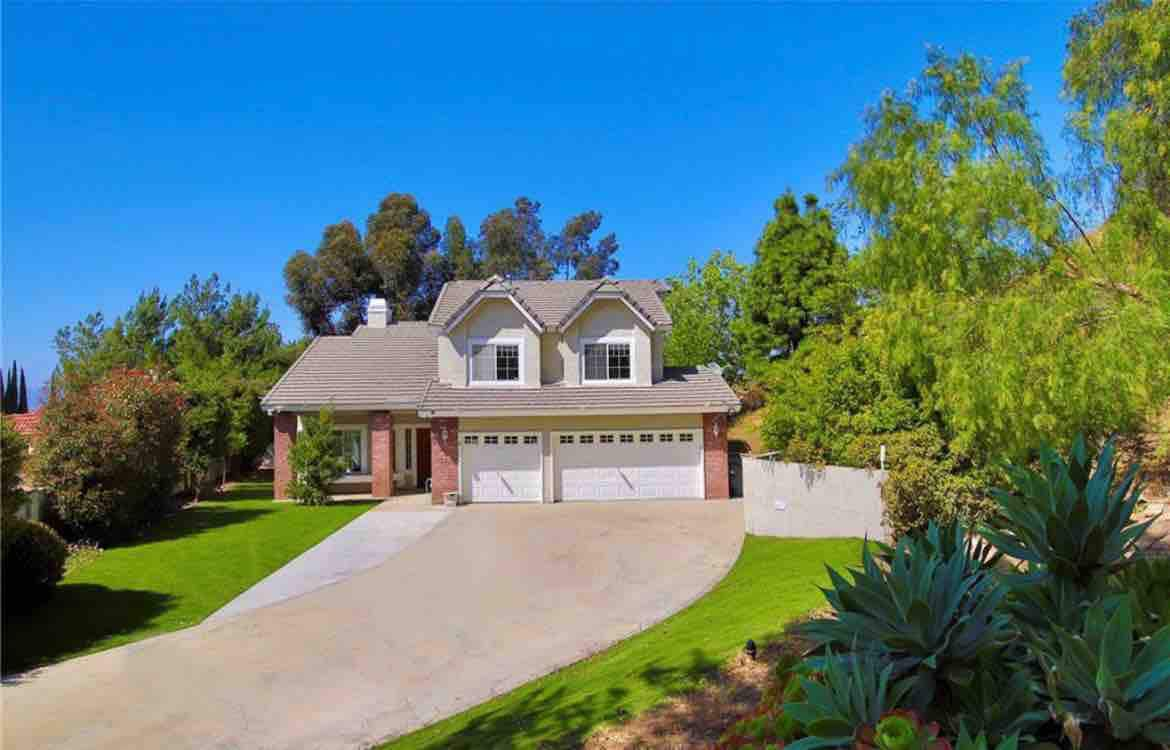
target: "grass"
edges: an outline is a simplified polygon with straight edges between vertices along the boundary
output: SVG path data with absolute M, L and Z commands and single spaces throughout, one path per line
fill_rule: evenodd
M 309 507 L 272 502 L 272 483 L 241 483 L 222 498 L 198 503 L 177 513 L 151 528 L 140 542 L 112 548 L 73 565 L 50 600 L 27 614 L 5 615 L 3 622 L 2 662 L 6 674 L 118 646 L 196 624 L 255 583 L 373 506 L 373 502 Z
M 621 721 L 648 709 L 668 697 L 695 689 L 750 638 L 762 642 L 780 636 L 783 625 L 824 602 L 817 585 L 826 585 L 825 563 L 838 568 L 858 563 L 862 541 L 854 539 L 804 540 L 748 536 L 733 570 L 710 593 L 676 615 L 588 659 L 531 682 L 479 706 L 381 746 L 383 750 L 403 750 L 429 748 L 552 748 L 577 746 L 602 723 Z

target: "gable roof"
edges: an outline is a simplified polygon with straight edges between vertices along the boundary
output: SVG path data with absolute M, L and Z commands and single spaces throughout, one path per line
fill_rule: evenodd
M 426 322 L 401 322 L 382 328 L 359 327 L 351 336 L 323 336 L 316 338 L 299 358 L 261 401 L 262 408 L 274 411 L 315 409 L 327 404 L 339 408 L 415 409 L 430 382 L 438 377 L 437 330 Z
M 575 313 L 586 306 L 595 292 L 619 296 L 657 328 L 671 326 L 671 319 L 661 299 L 662 284 L 655 280 L 555 280 L 543 281 L 509 280 L 493 277 L 485 280 L 447 282 L 443 288 L 429 319 L 432 324 L 445 327 L 465 316 L 481 299 L 507 294 L 546 330 L 558 330 L 571 320 Z

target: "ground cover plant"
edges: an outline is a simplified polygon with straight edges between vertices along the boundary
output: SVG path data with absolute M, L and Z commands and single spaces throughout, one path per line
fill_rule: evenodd
M 875 554 L 865 549 L 861 566 L 843 574 L 830 569 L 831 585 L 823 590 L 832 610 L 828 617 L 803 624 L 799 632 L 817 645 L 800 663 L 779 665 L 772 699 L 730 729 L 720 745 L 726 748 L 968 748 L 1025 747 L 1150 749 L 1170 746 L 1170 625 L 1164 617 L 1170 582 L 1162 562 L 1144 560 L 1139 541 L 1150 524 L 1133 519 L 1142 491 L 1136 466 L 1120 473 L 1112 441 L 1095 453 L 1078 437 L 1066 458 L 1045 447 L 1034 466 L 1007 466 L 1012 487 L 993 491 L 999 511 L 978 529 L 932 524 L 924 534 L 907 534 Z
M 52 598 L 27 612 L 15 613 L 5 607 L 3 625 L 3 672 L 9 673 L 122 645 L 198 623 L 245 590 L 374 505 L 370 503 L 343 503 L 310 509 L 289 503 L 273 503 L 271 483 L 240 483 L 222 497 L 189 506 L 151 526 L 142 537 L 129 544 L 111 547 L 68 570 Z

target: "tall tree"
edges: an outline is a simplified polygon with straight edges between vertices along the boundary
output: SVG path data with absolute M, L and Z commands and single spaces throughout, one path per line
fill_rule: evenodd
M 819 207 L 815 195 L 805 195 L 803 214 L 792 192 L 788 191 L 774 202 L 774 217 L 766 224 L 755 250 L 755 262 L 749 274 L 742 298 L 743 314 L 735 323 L 736 334 L 742 338 L 749 366 L 757 367 L 776 354 L 786 355 L 794 351 L 811 326 L 838 321 L 855 296 L 847 277 L 847 251 L 838 241 L 829 212 Z
M 519 279 L 550 279 L 554 274 L 555 270 L 549 257 L 547 240 L 541 225 L 540 212 L 541 204 L 522 196 L 516 199 L 513 207 L 500 210 L 486 217 L 480 227 L 479 243 L 482 249 L 482 270 L 485 275 L 499 275 L 503 277 Z
M 15 413 L 18 403 L 16 365 L 14 360 L 8 374 L 7 381 L 3 392 L 2 409 L 4 413 Z
M 442 241 L 443 253 L 449 265 L 453 279 L 475 279 L 480 277 L 474 243 L 467 237 L 466 230 L 459 216 L 451 216 L 447 220 Z
M 666 364 L 672 366 L 719 365 L 729 380 L 738 380 L 743 375 L 743 354 L 740 340 L 733 332 L 732 322 L 740 315 L 740 297 L 745 286 L 747 269 L 736 261 L 732 254 L 715 251 L 701 267 L 695 259 L 690 260 L 685 275 L 669 279 L 670 290 L 664 301 L 674 323 L 666 341 L 664 354 Z
M 18 413 L 27 413 L 29 410 L 27 385 L 25 373 L 22 366 L 20 373 L 19 396 Z
M 619 247 L 616 237 L 612 232 L 593 245 L 592 236 L 600 227 L 603 215 L 596 211 L 587 211 L 569 218 L 560 233 L 549 240 L 549 258 L 555 268 L 556 273 L 562 274 L 565 278 L 596 279 L 615 274 L 620 265 L 614 257 Z
M 438 247 L 440 234 L 432 225 L 429 214 L 421 208 L 414 197 L 408 194 L 392 193 L 382 200 L 377 211 L 368 218 L 365 242 L 367 254 L 380 283 L 379 291 L 398 318 L 411 319 L 415 316 L 419 284 L 422 277 L 426 256 Z

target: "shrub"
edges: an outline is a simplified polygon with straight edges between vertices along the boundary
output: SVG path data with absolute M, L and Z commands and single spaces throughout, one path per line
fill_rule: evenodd
M 302 505 L 319 505 L 329 501 L 328 487 L 345 471 L 346 463 L 340 456 L 340 447 L 338 434 L 334 430 L 332 414 L 329 410 L 323 410 L 316 416 L 302 417 L 303 427 L 291 449 L 289 458 L 294 477 L 288 487 L 288 495 Z
M 71 378 L 53 395 L 44 408 L 41 437 L 31 466 L 37 482 L 53 497 L 53 509 L 68 537 L 111 541 L 133 536 L 147 523 L 173 508 L 172 496 L 178 472 L 178 446 L 182 428 L 183 401 L 175 383 L 140 371 L 118 370 L 93 383 Z
M 961 686 L 970 682 L 983 655 L 1009 639 L 1011 632 L 1006 616 L 996 611 L 1004 593 L 993 571 L 977 556 L 975 544 L 963 534 L 963 554 L 948 553 L 940 540 L 947 536 L 931 528 L 934 541 L 905 535 L 895 544 L 889 565 L 881 565 L 867 547 L 863 548 L 862 570 L 852 570 L 852 583 L 830 568 L 831 587 L 823 591 L 834 610 L 834 618 L 810 621 L 798 631 L 821 644 L 871 651 L 890 661 L 896 678 L 901 678 L 911 692 L 907 704 L 921 710 L 933 703 L 939 685 Z
M 2 569 L 3 605 L 6 611 L 19 611 L 39 603 L 51 595 L 57 582 L 62 578 L 67 552 L 65 543 L 55 531 L 40 522 L 30 521 L 7 515 L 3 520 L 2 539 L 0 543 L 0 565 Z
M 22 470 L 28 451 L 27 441 L 10 423 L 7 419 L 0 418 L 0 499 L 3 514 L 11 514 L 20 508 L 27 499 L 21 488 Z

